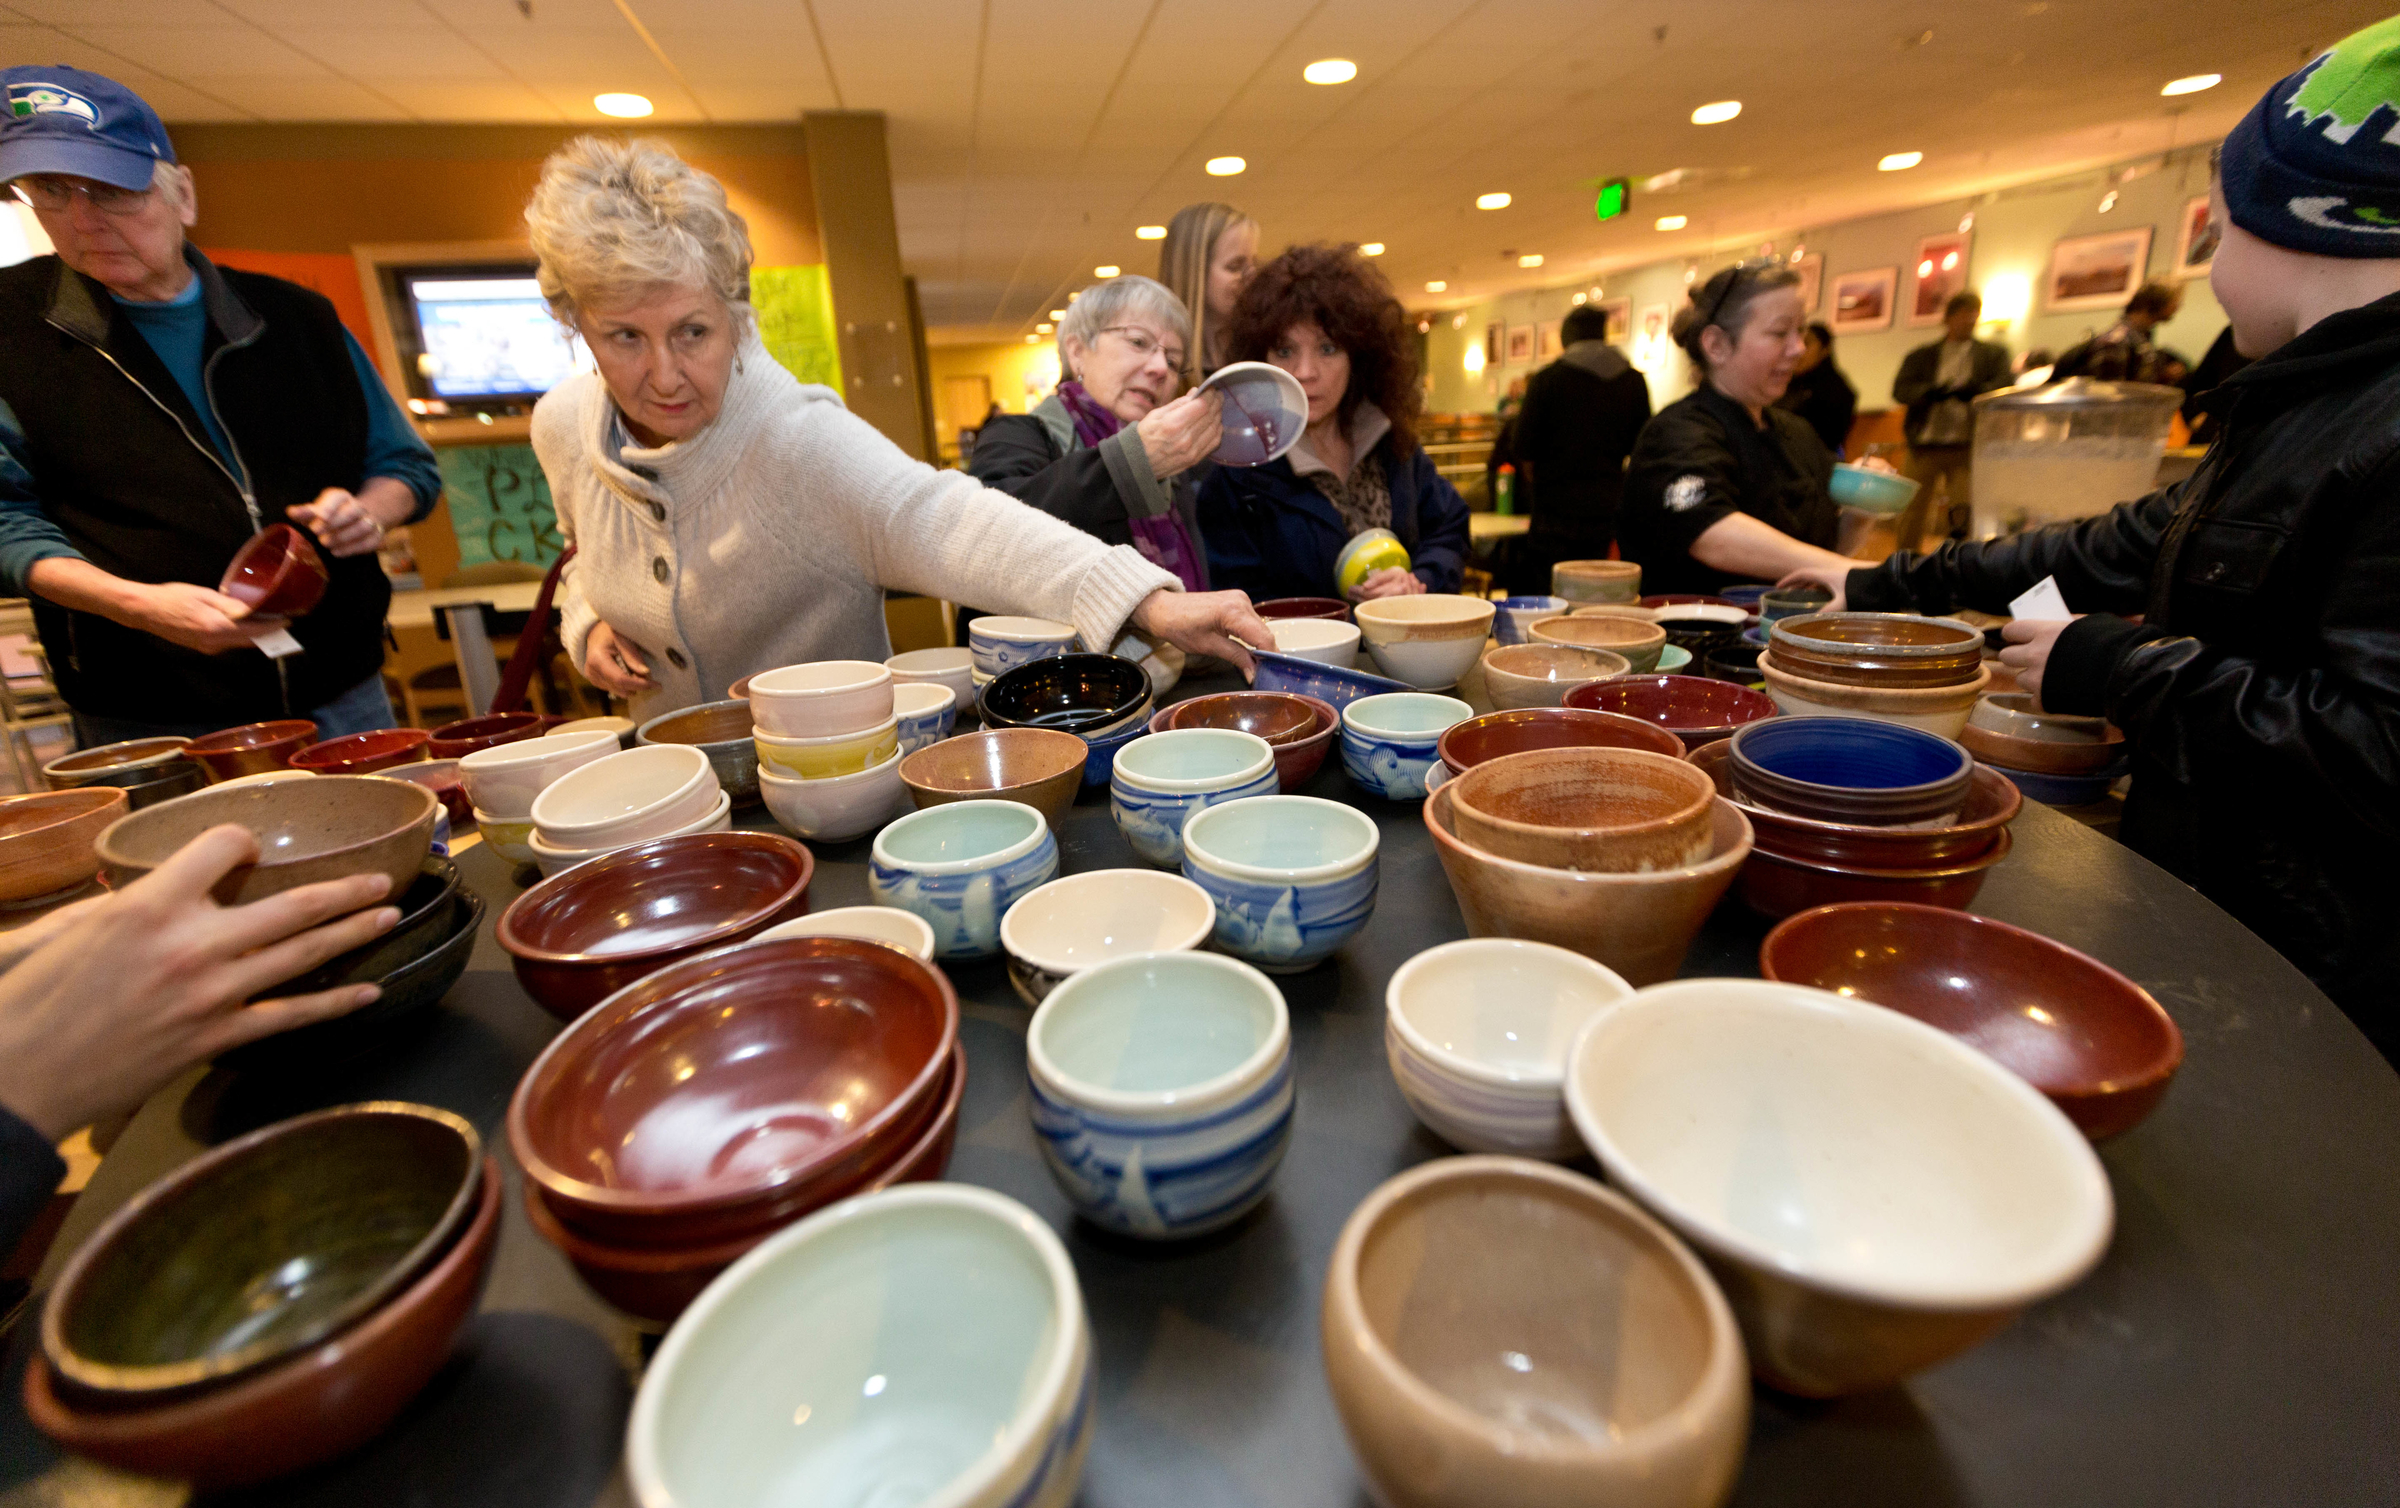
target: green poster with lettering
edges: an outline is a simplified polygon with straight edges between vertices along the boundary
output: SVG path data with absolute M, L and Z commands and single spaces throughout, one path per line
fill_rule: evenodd
M 523 443 L 443 447 L 436 450 L 462 568 L 506 560 L 547 567 L 564 549 L 557 527 L 552 497 L 532 447 Z
M 836 328 L 827 270 L 823 264 L 786 267 L 754 267 L 751 272 L 752 302 L 757 311 L 762 342 L 775 360 L 803 382 L 820 383 L 842 392 Z

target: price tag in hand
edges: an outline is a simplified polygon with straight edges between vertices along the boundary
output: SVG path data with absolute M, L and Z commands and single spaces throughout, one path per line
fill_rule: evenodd
M 2029 622 L 2051 622 L 2066 621 L 2073 616 L 2065 603 L 2054 577 L 2047 577 L 2010 603 L 2010 614 L 2013 619 Z
M 302 645 L 284 627 L 276 626 L 260 631 L 253 631 L 252 644 L 271 659 L 280 659 L 301 651 Z

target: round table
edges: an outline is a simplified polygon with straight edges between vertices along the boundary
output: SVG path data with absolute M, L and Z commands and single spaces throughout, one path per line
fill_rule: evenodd
M 2117 1231 L 2093 1275 L 1982 1347 L 1889 1391 L 1822 1404 L 1760 1391 L 1737 1504 L 2391 1504 L 2400 1477 L 2400 1077 L 2304 977 L 2217 908 L 2137 855 L 2031 802 L 1975 908 L 2082 948 L 2146 985 L 2178 1020 L 2188 1045 L 2181 1075 L 2151 1120 L 2100 1150 L 2116 1191 Z M 1466 932 L 1416 807 L 1357 797 L 1334 760 L 1308 790 L 1368 810 L 1382 827 L 1381 895 L 1370 925 L 1323 968 L 1279 981 L 1290 1004 L 1300 1083 L 1294 1138 L 1267 1204 L 1226 1233 L 1174 1248 L 1119 1241 L 1075 1222 L 1044 1170 L 1026 1117 L 1022 1006 L 996 961 L 953 966 L 970 1069 L 950 1178 L 1003 1190 L 1051 1221 L 1073 1253 L 1096 1334 L 1101 1412 L 1080 1501 L 1089 1508 L 1354 1507 L 1367 1503 L 1322 1377 L 1316 1313 L 1327 1257 L 1349 1211 L 1385 1177 L 1450 1150 L 1417 1124 L 1395 1091 L 1382 1051 L 1383 985 L 1405 959 Z M 618 1466 L 624 1419 L 650 1338 L 594 1298 L 524 1222 L 512 1163 L 506 1224 L 483 1306 L 456 1360 L 380 1441 L 322 1471 L 241 1495 L 244 1502 L 587 1508 L 630 1501 Z M 385 1059 L 309 1084 L 260 1084 L 195 1070 L 145 1106 L 94 1177 L 51 1255 L 50 1273 L 105 1214 L 200 1147 L 304 1109 L 379 1097 L 441 1104 L 471 1119 L 507 1163 L 502 1114 L 517 1079 L 558 1026 L 522 993 L 487 928 L 521 884 L 486 848 L 469 846 L 458 862 L 491 911 L 469 971 L 418 1036 Z M 0 1501 L 22 1488 L 43 1504 L 178 1502 L 61 1456 L 25 1423 L 18 1387 L 33 1324 L 18 1325 L 0 1388 Z M 1099 792 L 1087 792 L 1059 826 L 1064 873 L 1136 865 Z M 1752 976 L 1764 925 L 1730 895 L 1691 951 L 1684 973 Z M 867 843 L 819 846 L 812 908 L 865 903 Z

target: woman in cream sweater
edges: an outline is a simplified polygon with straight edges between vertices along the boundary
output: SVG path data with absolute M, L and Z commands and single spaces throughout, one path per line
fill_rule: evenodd
M 585 137 L 552 155 L 526 213 L 544 294 L 559 318 L 583 337 L 599 370 L 566 380 L 537 405 L 531 430 L 565 536 L 577 547 L 561 592 L 564 644 L 593 683 L 632 700 L 637 718 L 712 699 L 738 678 L 777 666 L 827 658 L 883 659 L 890 653 L 881 604 L 887 588 L 1073 623 L 1087 644 L 1107 646 L 1128 623 L 1186 649 L 1250 666 L 1243 643 L 1269 648 L 1273 639 L 1240 593 L 1191 593 L 1132 548 L 1108 545 L 970 479 L 914 460 L 845 408 L 831 389 L 799 383 L 764 351 L 747 297 L 751 246 L 719 183 L 659 145 Z

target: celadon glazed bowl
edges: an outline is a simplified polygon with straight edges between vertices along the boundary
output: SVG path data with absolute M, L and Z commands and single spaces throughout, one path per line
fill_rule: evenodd
M 1007 910 L 1026 894 L 1057 876 L 1059 848 L 1043 815 L 1031 806 L 1005 801 L 962 801 L 920 810 L 890 823 L 874 838 L 868 886 L 874 902 L 915 912 L 935 930 L 937 959 L 951 960 L 988 957 L 1000 951 L 1000 920 Z
M 1185 823 L 1183 875 L 1208 892 L 1217 909 L 1213 946 L 1270 973 L 1296 973 L 1320 964 L 1370 920 L 1377 896 L 1379 831 L 1371 818 L 1347 805 L 1310 797 L 1273 795 L 1207 807 Z
M 1179 866 L 1182 856 L 1181 830 L 1191 814 L 1210 805 L 1277 792 L 1280 787 L 1273 749 L 1262 737 L 1233 729 L 1194 728 L 1148 733 L 1118 751 L 1110 774 L 1110 815 L 1140 857 L 1164 869 Z
M 1393 800 L 1417 800 L 1426 796 L 1425 777 L 1438 761 L 1440 736 L 1450 727 L 1475 715 L 1470 704 L 1453 697 L 1420 692 L 1396 692 L 1356 699 L 1343 708 L 1340 742 L 1344 769 L 1354 783 L 1368 793 Z

